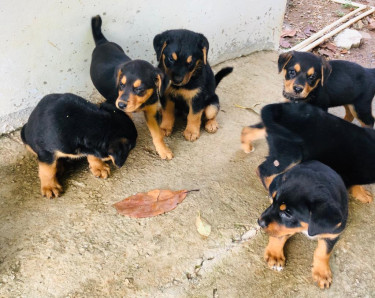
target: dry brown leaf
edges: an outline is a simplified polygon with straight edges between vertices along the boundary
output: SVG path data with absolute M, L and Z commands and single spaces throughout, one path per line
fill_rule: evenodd
M 283 30 L 281 34 L 281 37 L 294 37 L 296 35 L 297 31 L 295 29 L 292 29 L 288 30 Z
M 195 191 L 198 190 L 190 190 L 192 191 L 182 190 L 176 191 L 155 189 L 150 191 L 146 193 L 138 193 L 123 200 L 118 202 L 113 205 L 120 214 L 128 216 L 135 218 L 142 218 L 156 216 L 172 210 L 176 208 L 178 204 L 182 202 L 185 198 L 188 192 Z
M 279 45 L 284 48 L 290 48 L 291 46 L 291 44 L 283 38 L 280 38 L 280 40 Z

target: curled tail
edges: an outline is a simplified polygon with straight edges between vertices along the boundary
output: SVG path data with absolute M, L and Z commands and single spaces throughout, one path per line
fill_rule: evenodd
M 215 76 L 216 88 L 220 82 L 224 77 L 228 75 L 233 71 L 233 67 L 226 67 L 222 69 L 217 73 L 216 74 Z
M 107 42 L 107 40 L 102 33 L 101 29 L 102 21 L 101 17 L 98 15 L 94 17 L 92 17 L 91 22 L 92 32 L 94 40 L 96 45 L 100 44 L 104 42 Z

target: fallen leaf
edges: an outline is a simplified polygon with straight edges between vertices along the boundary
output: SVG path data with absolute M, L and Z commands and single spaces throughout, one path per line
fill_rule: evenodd
M 192 191 L 197 191 L 198 190 L 191 190 L 191 191 L 183 190 L 176 191 L 155 189 L 150 191 L 146 193 L 138 193 L 112 205 L 115 207 L 118 213 L 135 218 L 142 218 L 156 216 L 172 210 L 176 208 L 178 204 L 182 202 L 185 198 L 187 194 Z
M 326 43 L 326 48 L 332 51 L 332 52 L 336 52 L 337 48 L 338 47 L 334 44 L 330 42 Z
M 286 48 L 290 48 L 291 46 L 291 44 L 287 41 L 285 39 L 281 38 L 279 43 L 281 47 Z
M 295 29 L 292 29 L 288 30 L 283 30 L 281 34 L 281 37 L 294 37 L 296 35 L 297 31 Z
M 200 212 L 198 212 L 198 215 L 196 219 L 196 227 L 199 234 L 203 236 L 207 237 L 210 235 L 211 231 L 211 226 L 205 219 L 201 217 Z
M 313 27 L 309 26 L 305 28 L 303 32 L 304 32 L 304 33 L 307 37 L 311 36 L 313 32 L 317 32 L 316 31 Z
M 347 54 L 348 52 L 348 50 L 347 49 L 343 49 L 339 52 L 342 54 Z
M 329 57 L 330 58 L 334 57 L 333 56 L 333 53 L 331 51 L 321 48 L 319 49 L 318 50 L 319 55 L 323 56 L 322 55 Z

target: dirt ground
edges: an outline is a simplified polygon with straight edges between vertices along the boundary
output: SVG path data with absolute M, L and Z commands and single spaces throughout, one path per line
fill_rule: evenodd
M 311 264 L 316 243 L 300 235 L 293 237 L 286 245 L 287 265 L 283 272 L 275 272 L 267 268 L 263 258 L 263 251 L 267 242 L 267 236 L 257 228 L 256 220 L 269 203 L 267 194 L 255 174 L 255 170 L 267 153 L 266 141 L 257 141 L 255 152 L 247 155 L 240 150 L 240 133 L 243 126 L 257 122 L 259 115 L 234 106 L 261 104 L 256 107 L 281 100 L 282 79 L 277 73 L 277 52 L 261 52 L 214 67 L 216 72 L 223 66 L 234 66 L 234 72 L 222 81 L 217 92 L 221 100 L 221 111 L 218 117 L 220 128 L 216 134 L 211 135 L 203 131 L 199 140 L 191 144 L 183 139 L 184 121 L 179 121 L 173 135 L 166 141 L 176 156 L 172 161 L 163 161 L 156 155 L 142 115 L 135 115 L 135 121 L 139 134 L 139 142 L 122 169 L 112 168 L 111 176 L 106 180 L 94 179 L 85 160 L 67 163 L 64 174 L 60 178 L 65 191 L 61 198 L 49 200 L 40 196 L 36 158 L 26 151 L 20 140 L 19 131 L 0 137 L 0 297 L 267 297 L 311 297 L 315 296 L 340 297 L 375 297 L 374 220 L 375 204 L 365 205 L 351 199 L 348 226 L 335 248 L 331 258 L 333 284 L 329 290 L 323 291 L 314 285 L 311 276 Z M 201 189 L 192 193 L 172 212 L 149 219 L 133 219 L 117 214 L 112 204 L 137 192 L 147 191 L 155 188 L 174 189 Z M 199 210 L 212 226 L 212 234 L 204 239 L 196 232 L 195 219 Z M 368 187 L 374 194 L 375 188 Z

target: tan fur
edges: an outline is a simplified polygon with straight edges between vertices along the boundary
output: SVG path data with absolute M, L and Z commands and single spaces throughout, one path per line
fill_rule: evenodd
M 165 109 L 162 109 L 162 121 L 160 127 L 162 131 L 165 136 L 170 136 L 172 132 L 175 120 L 175 113 L 174 115 L 175 108 L 175 103 L 169 99 L 167 97 Z
M 270 269 L 281 269 L 284 267 L 285 263 L 285 258 L 283 249 L 285 244 L 289 237 L 289 236 L 278 237 L 274 237 L 270 236 L 269 241 L 264 253 L 264 258 L 268 265 Z
M 48 197 L 46 198 L 50 199 L 54 197 L 58 197 L 62 189 L 61 185 L 58 182 L 56 177 L 57 171 L 57 161 L 55 160 L 52 164 L 48 164 L 41 162 L 39 162 L 39 176 L 41 184 L 41 191 L 42 195 Z
M 354 197 L 356 199 L 363 203 L 371 203 L 373 200 L 372 194 L 366 190 L 363 186 L 359 185 L 355 185 L 351 187 L 350 186 L 349 191 L 350 195 Z
M 108 178 L 108 177 L 110 173 L 110 168 L 103 160 L 92 155 L 88 155 L 87 158 L 89 165 L 91 171 L 94 176 L 98 178 L 102 178 L 104 179 Z
M 322 239 L 318 239 L 318 245 L 314 253 L 313 266 L 312 271 L 312 275 L 315 282 L 317 282 L 318 286 L 323 289 L 325 288 L 329 288 L 332 282 L 332 275 L 329 263 L 330 254 L 327 253 L 327 247 L 326 242 Z
M 254 128 L 246 126 L 242 129 L 241 136 L 241 146 L 244 152 L 247 153 L 254 151 L 254 146 L 253 148 L 252 142 L 256 140 L 265 138 L 266 136 L 266 132 L 265 128 Z
M 187 125 L 185 130 L 183 134 L 186 140 L 190 141 L 194 141 L 198 139 L 200 135 L 200 131 L 201 119 L 203 111 L 204 110 L 197 112 L 199 113 L 194 114 L 192 110 L 192 108 L 190 105 L 189 113 L 187 119 Z

